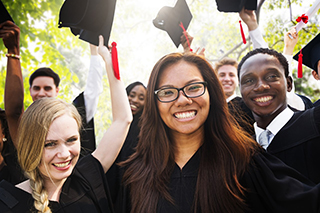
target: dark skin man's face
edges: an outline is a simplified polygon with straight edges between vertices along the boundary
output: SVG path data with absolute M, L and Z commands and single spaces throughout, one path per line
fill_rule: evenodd
M 243 64 L 239 73 L 241 95 L 246 105 L 252 110 L 255 120 L 260 128 L 264 128 L 281 112 L 287 107 L 286 92 L 291 90 L 291 84 L 285 76 L 284 69 L 278 60 L 278 59 L 271 55 L 259 53 L 248 58 Z

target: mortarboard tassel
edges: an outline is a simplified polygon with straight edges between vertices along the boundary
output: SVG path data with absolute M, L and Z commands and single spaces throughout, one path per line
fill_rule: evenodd
M 112 49 L 111 51 L 112 61 L 114 72 L 115 77 L 119 80 L 120 80 L 120 75 L 119 71 L 118 58 L 117 50 L 116 46 L 117 46 L 116 42 L 112 42 Z
M 186 34 L 186 31 L 184 27 L 182 22 L 181 21 L 179 26 L 182 28 L 187 41 L 190 51 L 190 52 L 194 51 L 191 49 L 191 46 L 188 38 Z
M 240 29 L 242 38 L 244 44 L 246 44 L 246 39 L 244 34 L 243 29 L 241 22 L 241 20 L 239 20 L 240 25 Z
M 300 52 L 298 56 L 298 67 L 297 76 L 298 78 L 302 78 L 303 74 L 302 73 L 302 58 L 303 60 L 302 56 L 303 58 L 302 50 L 300 50 Z

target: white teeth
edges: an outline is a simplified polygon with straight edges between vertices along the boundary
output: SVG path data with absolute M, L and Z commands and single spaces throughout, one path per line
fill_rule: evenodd
M 266 96 L 268 97 L 264 97 L 256 98 L 255 100 L 256 102 L 260 102 L 260 103 L 269 101 L 273 98 L 270 96 Z
M 136 109 L 138 107 L 134 105 L 130 105 L 132 109 L 133 108 Z
M 196 116 L 195 115 L 195 111 L 191 112 L 177 113 L 176 112 L 175 117 L 180 118 L 188 118 Z
M 54 164 L 54 166 L 62 168 L 63 167 L 65 167 L 71 162 L 69 161 L 65 163 L 62 163 Z

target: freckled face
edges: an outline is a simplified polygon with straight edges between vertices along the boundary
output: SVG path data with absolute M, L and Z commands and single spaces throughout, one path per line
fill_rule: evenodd
M 53 78 L 46 76 L 39 76 L 34 79 L 30 88 L 30 94 L 33 100 L 34 101 L 40 99 L 44 97 L 56 97 L 58 94 L 59 90 L 54 83 L 54 82 Z
M 74 118 L 73 118 L 67 114 L 64 114 L 53 121 L 49 128 L 48 134 L 46 138 L 45 145 L 42 158 L 41 163 L 39 167 L 40 172 L 46 177 L 45 179 L 49 180 L 49 173 L 51 178 L 55 182 L 59 182 L 65 179 L 70 176 L 74 167 L 78 160 L 80 152 L 80 138 L 77 124 Z
M 240 89 L 243 99 L 245 103 L 252 111 L 256 119 L 258 117 L 263 117 L 267 119 L 271 120 L 278 115 L 281 111 L 285 109 L 287 105 L 286 99 L 287 85 L 287 80 L 285 76 L 284 70 L 279 61 L 273 56 L 266 54 L 257 54 L 247 59 L 242 66 L 239 74 L 240 80 Z
M 193 134 L 200 131 L 202 135 L 204 131 L 204 123 L 206 120 L 209 113 L 210 103 L 209 95 L 207 89 L 203 95 L 195 98 L 187 98 L 181 90 L 178 98 L 174 101 L 168 103 L 164 103 L 157 100 L 157 103 L 160 115 L 165 124 L 171 129 L 172 134 Z M 164 70 L 160 76 L 158 88 L 155 89 L 170 87 L 180 88 L 190 83 L 199 82 L 203 82 L 204 80 L 198 68 L 194 65 L 184 61 L 181 61 L 168 67 Z

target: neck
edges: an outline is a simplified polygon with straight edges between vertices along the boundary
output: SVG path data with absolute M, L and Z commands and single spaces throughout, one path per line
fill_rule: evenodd
M 65 178 L 64 180 L 57 182 L 53 182 L 53 181 L 49 179 L 45 179 L 47 180 L 44 180 L 44 186 L 46 190 L 48 195 L 48 199 L 52 201 L 57 201 L 58 203 L 60 195 L 62 188 L 63 185 L 66 180 Z
M 253 112 L 253 116 L 255 121 L 256 121 L 257 125 L 258 126 L 263 129 L 266 129 L 269 124 L 282 112 L 286 109 L 287 105 L 284 105 L 284 106 L 280 108 L 275 112 L 269 113 L 271 114 L 264 115 L 260 115 Z
M 175 147 L 175 161 L 180 168 L 182 169 L 184 166 L 194 154 L 200 147 L 202 145 L 204 138 L 204 134 L 203 128 L 202 130 L 192 134 L 182 134 L 174 135 L 173 138 L 174 143 Z
M 0 172 L 2 168 L 6 165 L 3 157 L 0 152 Z

